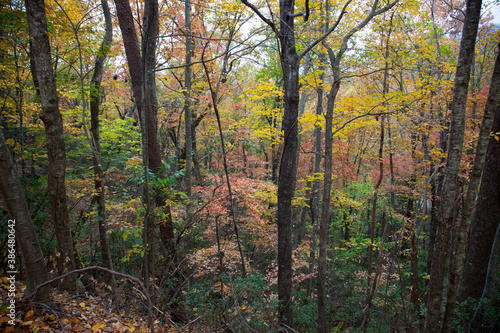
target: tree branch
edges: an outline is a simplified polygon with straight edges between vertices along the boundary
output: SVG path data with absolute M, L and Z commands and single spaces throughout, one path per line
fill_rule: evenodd
M 151 309 L 153 308 L 151 298 L 149 293 L 142 282 L 137 278 L 127 274 L 108 269 L 103 267 L 97 266 L 84 267 L 86 268 L 78 269 L 74 270 L 67 273 L 54 278 L 36 286 L 35 291 L 30 295 L 26 297 L 32 299 L 39 290 L 44 286 L 48 285 L 72 275 L 92 270 L 99 270 L 121 277 L 128 279 L 138 284 L 141 288 L 147 300 L 148 310 L 148 315 L 153 323 Z M 151 331 L 154 332 L 154 327 L 150 327 Z
M 272 28 L 271 29 L 276 33 L 277 36 L 278 32 L 275 24 L 263 15 L 259 10 L 259 9 L 252 4 L 246 0 L 241 0 L 242 3 L 248 7 L 263 21 L 268 25 Z
M 310 44 L 299 56 L 299 61 L 310 51 L 318 44 L 321 42 L 336 29 L 343 17 L 347 12 L 346 10 L 348 6 L 352 1 L 353 0 L 348 0 L 348 1 L 344 6 L 337 20 L 333 26 L 333 27 L 328 30 L 325 34 Z

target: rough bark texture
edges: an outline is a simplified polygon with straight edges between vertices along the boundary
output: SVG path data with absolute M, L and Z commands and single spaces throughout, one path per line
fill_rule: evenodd
M 90 110 L 91 112 L 91 124 L 92 144 L 94 152 L 93 160 L 94 166 L 94 177 L 95 175 L 94 187 L 96 191 L 96 198 L 98 214 L 98 221 L 101 249 L 101 253 L 103 261 L 105 267 L 111 270 L 113 269 L 107 233 L 106 216 L 105 197 L 103 184 L 104 174 L 101 161 L 100 152 L 99 119 L 100 93 L 99 94 L 106 55 L 112 42 L 112 25 L 111 16 L 107 0 L 101 0 L 105 21 L 105 35 L 95 62 L 94 71 L 91 81 Z
M 479 194 L 477 200 L 476 211 L 471 231 L 468 242 L 467 257 L 460 292 L 459 301 L 463 301 L 469 297 L 480 299 L 484 288 L 489 258 L 493 244 L 496 231 L 500 222 L 500 141 L 493 136 L 490 136 Z M 500 107 L 497 106 L 492 129 L 492 133 L 500 133 Z
M 156 46 L 148 53 L 149 59 L 145 60 L 148 65 L 149 71 L 146 75 L 150 77 L 147 84 L 150 98 L 145 98 L 146 102 L 154 100 L 149 107 L 142 105 L 142 59 L 132 14 L 128 0 L 115 0 L 118 18 L 123 40 L 132 81 L 132 87 L 134 98 L 137 104 L 137 108 L 140 116 L 145 109 L 146 125 L 148 129 L 147 147 L 148 151 L 149 167 L 154 173 L 158 173 L 161 169 L 162 165 L 160 150 L 156 132 L 156 124 L 154 118 L 154 108 L 156 104 L 156 92 L 154 80 L 154 73 L 152 70 L 157 63 L 154 57 Z M 160 232 L 164 246 L 171 252 L 173 251 L 173 228 L 171 218 L 165 219 L 167 220 L 159 222 Z M 156 37 L 158 29 L 154 24 L 158 22 L 157 1 L 156 3 L 156 18 L 151 22 L 152 26 L 151 36 Z M 156 196 L 155 201 L 157 206 L 164 206 L 165 200 L 160 196 Z M 152 49 L 158 38 L 151 38 L 148 42 Z M 167 212 L 167 216 L 171 215 Z M 148 17 L 152 16 L 148 14 Z
M 65 186 L 65 175 L 66 159 L 65 144 L 63 138 L 63 128 L 62 117 L 59 111 L 58 98 L 55 78 L 51 62 L 51 54 L 47 28 L 44 0 L 26 0 L 26 8 L 28 16 L 29 33 L 31 38 L 33 59 L 39 84 L 42 112 L 40 117 L 44 123 L 47 143 L 49 165 L 48 170 L 48 189 L 51 206 L 51 210 L 57 243 L 58 273 L 63 274 L 74 270 L 74 256 L 67 204 L 67 198 Z M 60 281 L 61 288 L 70 291 L 76 290 L 76 277 L 72 275 Z
M 466 197 L 463 204 L 461 223 L 458 229 L 457 234 L 456 248 L 451 260 L 448 278 L 446 308 L 442 332 L 452 332 L 452 326 L 455 315 L 455 311 L 458 294 L 460 279 L 462 273 L 466 249 L 467 237 L 471 223 L 473 210 L 478 192 L 482 172 L 484 167 L 489 138 L 495 112 L 498 107 L 498 102 L 500 94 L 500 57 L 497 55 L 494 69 L 491 81 L 489 93 L 484 113 L 476 148 L 476 154 L 472 170 L 469 176 L 469 183 Z
M 476 310 L 473 318 L 469 326 L 470 328 L 470 332 L 491 332 L 494 330 L 490 327 L 484 327 L 482 321 L 484 314 L 485 310 L 484 301 L 487 299 L 492 299 L 494 296 L 496 280 L 498 279 L 498 274 L 500 266 L 500 223 L 497 229 L 494 241 L 492 248 L 482 295 L 481 298 L 482 301 Z M 498 323 L 492 325 L 498 326 Z
M 278 236 L 278 297 L 280 301 L 280 321 L 285 326 L 292 327 L 292 200 L 295 192 L 298 149 L 298 127 L 299 85 L 298 81 L 299 63 L 299 58 L 296 51 L 294 33 L 294 21 L 290 14 L 294 13 L 294 0 L 289 0 L 280 1 L 280 17 L 279 38 L 281 49 L 284 90 L 284 112 L 282 128 L 284 134 L 283 147 L 278 182 L 278 209 L 277 214 Z
M 15 171 L 14 166 L 9 150 L 2 132 L 0 130 L 0 192 L 10 217 L 15 222 L 15 233 L 16 237 L 11 239 L 18 242 L 22 256 L 26 272 L 26 284 L 27 288 L 24 294 L 31 295 L 35 290 L 36 286 L 46 281 L 48 277 L 44 259 L 25 198 L 23 190 L 18 177 Z M 34 300 L 43 303 L 50 302 L 50 289 L 48 285 L 40 289 L 35 296 Z M 8 266 L 7 271 L 16 271 Z
M 427 311 L 424 331 L 429 333 L 438 331 L 440 327 L 441 308 L 443 296 L 443 283 L 447 258 L 449 253 L 450 234 L 453 223 L 458 174 L 461 161 L 464 136 L 466 105 L 470 72 L 481 8 L 482 0 L 467 0 L 466 17 L 462 35 L 453 91 L 452 114 L 449 148 L 442 189 L 440 206 L 437 215 L 437 231 L 433 254 L 427 303 Z
M 325 132 L 325 148 L 324 171 L 324 181 L 322 197 L 322 206 L 320 223 L 319 228 L 319 243 L 318 266 L 318 332 L 327 332 L 326 313 L 326 297 L 325 293 L 326 279 L 326 245 L 331 197 L 332 175 L 332 159 L 333 139 L 332 135 L 333 129 L 333 114 L 335 99 L 340 87 L 340 79 L 337 72 L 334 68 L 334 81 L 331 89 L 328 95 L 327 102 Z M 333 68 L 334 63 L 331 58 Z

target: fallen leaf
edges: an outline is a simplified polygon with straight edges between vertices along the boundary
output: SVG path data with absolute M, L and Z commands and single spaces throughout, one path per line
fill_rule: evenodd
M 34 312 L 33 310 L 29 310 L 26 314 L 24 319 L 25 321 L 32 316 L 33 316 Z
M 94 331 L 96 331 L 105 327 L 107 325 L 103 322 L 96 324 L 93 326 L 92 326 L 91 330 Z

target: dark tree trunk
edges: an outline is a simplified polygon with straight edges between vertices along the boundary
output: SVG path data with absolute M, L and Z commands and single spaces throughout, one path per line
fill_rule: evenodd
M 427 303 L 427 311 L 424 332 L 431 333 L 439 330 L 443 295 L 443 283 L 447 259 L 449 252 L 450 236 L 454 218 L 455 199 L 457 188 L 458 173 L 460 167 L 464 137 L 465 121 L 465 115 L 470 71 L 477 33 L 482 0 L 467 0 L 466 14 L 455 77 L 453 95 L 451 128 L 447 162 L 444 175 L 440 206 L 437 215 L 437 230 L 430 275 L 429 288 Z
M 46 281 L 48 277 L 44 259 L 25 198 L 24 193 L 14 168 L 14 164 L 4 137 L 2 131 L 0 131 L 0 194 L 4 201 L 11 220 L 9 220 L 8 227 L 13 226 L 15 231 L 13 239 L 9 237 L 8 250 L 9 254 L 13 253 L 14 255 L 18 253 L 15 248 L 16 240 L 20 246 L 20 250 L 26 272 L 26 288 L 25 295 L 31 295 L 35 290 L 36 286 Z M 34 300 L 40 302 L 46 303 L 50 302 L 50 289 L 48 285 L 39 290 L 35 296 Z M 15 263 L 9 262 L 6 268 L 7 274 L 11 271 L 16 271 Z
M 484 113 L 476 148 L 476 153 L 473 167 L 469 176 L 469 182 L 466 197 L 464 201 L 463 206 L 460 225 L 457 232 L 456 248 L 450 263 L 450 268 L 448 276 L 447 295 L 446 309 L 443 326 L 443 332 L 452 332 L 452 325 L 455 315 L 455 311 L 458 294 L 460 279 L 463 269 L 464 260 L 466 253 L 466 243 L 472 218 L 472 214 L 478 191 L 485 162 L 489 138 L 495 112 L 498 107 L 498 103 L 500 94 L 500 56 L 497 56 L 491 81 L 489 94 Z M 478 215 L 482 214 L 479 210 Z
M 471 231 L 468 242 L 467 257 L 460 292 L 459 301 L 463 301 L 469 297 L 477 299 L 481 297 L 484 288 L 489 259 L 495 236 L 495 232 L 500 222 L 500 141 L 494 136 L 490 136 L 489 141 L 479 194 L 477 200 L 476 211 Z M 500 133 L 500 108 L 497 104 L 493 125 L 491 133 Z
M 495 298 L 495 286 L 497 283 L 498 277 L 498 273 L 500 266 L 500 224 L 498 225 L 489 260 L 483 292 L 481 298 L 482 302 L 479 302 L 479 305 L 469 326 L 470 328 L 469 332 L 492 332 L 493 328 L 486 328 L 482 322 L 485 314 L 485 300 Z M 498 326 L 498 321 L 492 325 Z
M 333 113 L 335 102 L 340 86 L 341 79 L 340 72 L 340 63 L 344 54 L 348 48 L 348 43 L 351 37 L 357 32 L 365 27 L 374 17 L 391 9 L 395 5 L 395 1 L 381 8 L 377 9 L 378 1 L 375 1 L 372 5 L 371 10 L 363 20 L 343 37 L 342 42 L 337 54 L 325 43 L 324 44 L 327 50 L 333 75 L 333 80 L 331 89 L 328 95 L 326 112 L 325 139 L 324 183 L 322 196 L 323 202 L 320 221 L 319 242 L 318 271 L 318 332 L 327 332 L 326 319 L 326 297 L 325 293 L 326 273 L 326 246 L 330 204 L 331 198 L 332 172 L 333 126 Z M 344 7 L 336 24 L 340 22 L 347 7 Z
M 191 66 L 192 43 L 191 28 L 191 4 L 190 0 L 185 0 L 185 59 L 186 65 L 185 72 L 184 95 L 185 132 L 185 150 L 186 154 L 185 161 L 185 181 L 186 193 L 188 201 L 191 200 L 191 183 L 193 136 L 192 130 L 193 130 L 192 122 L 191 97 Z M 187 205 L 188 221 L 190 217 L 190 204 Z
M 113 268 L 107 234 L 106 215 L 105 198 L 103 182 L 104 180 L 104 175 L 100 153 L 99 117 L 100 95 L 99 93 L 101 84 L 104 67 L 104 62 L 112 42 L 112 25 L 111 16 L 107 0 L 101 0 L 105 21 L 105 35 L 95 62 L 94 71 L 91 81 L 90 108 L 91 114 L 91 128 L 93 152 L 94 174 L 95 178 L 94 185 L 96 192 L 96 198 L 98 214 L 98 222 L 103 263 L 106 268 L 112 270 Z M 110 278 L 115 278 L 111 274 Z
M 280 24 L 278 36 L 281 47 L 281 57 L 284 87 L 284 112 L 282 128 L 284 135 L 282 155 L 278 178 L 278 209 L 277 214 L 278 236 L 278 297 L 280 301 L 280 321 L 286 326 L 292 327 L 292 200 L 295 192 L 298 149 L 298 123 L 299 89 L 298 77 L 299 67 L 299 58 L 296 51 L 294 32 L 294 19 L 289 15 L 294 13 L 294 0 L 289 0 L 280 1 Z
M 48 176 L 48 189 L 51 206 L 51 210 L 57 243 L 58 273 L 63 274 L 74 270 L 75 264 L 72 239 L 69 218 L 65 185 L 65 175 L 66 159 L 65 144 L 63 138 L 63 126 L 62 117 L 59 111 L 58 98 L 55 78 L 51 62 L 51 54 L 47 28 L 44 0 L 26 0 L 26 6 L 30 37 L 31 37 L 33 60 L 36 70 L 35 74 L 38 79 L 42 109 L 40 117 L 44 123 L 46 133 L 49 165 Z M 76 287 L 75 274 L 61 280 L 60 286 L 65 290 L 74 291 Z
M 156 104 L 156 99 L 151 106 L 148 102 L 155 98 L 156 92 L 153 77 L 154 73 L 152 70 L 156 64 L 155 55 L 156 45 L 153 46 L 157 39 L 157 28 L 153 27 L 158 23 L 158 19 L 157 2 L 156 5 L 156 18 L 152 17 L 148 14 L 148 19 L 153 20 L 152 25 L 151 37 L 148 42 L 152 50 L 148 52 L 148 59 L 144 61 L 148 64 L 147 74 L 146 75 L 149 79 L 147 85 L 150 98 L 145 99 L 148 105 L 142 105 L 142 87 L 143 83 L 142 74 L 142 62 L 141 54 L 135 28 L 134 21 L 128 0 L 115 0 L 117 14 L 125 48 L 128 63 L 132 81 L 132 86 L 134 98 L 137 104 L 137 108 L 140 115 L 145 111 L 146 125 L 148 129 L 147 146 L 149 167 L 155 174 L 161 170 L 162 164 L 159 145 L 156 133 L 156 126 L 153 108 Z M 173 227 L 169 212 L 165 221 L 160 221 L 159 225 L 163 243 L 169 253 L 173 253 L 174 237 Z M 156 206 L 164 206 L 165 200 L 159 194 L 155 199 Z

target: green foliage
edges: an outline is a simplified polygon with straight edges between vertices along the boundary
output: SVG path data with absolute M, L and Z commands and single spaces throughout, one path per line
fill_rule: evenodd
M 263 318 L 271 318 L 275 313 L 277 306 L 277 301 L 274 297 L 269 299 L 267 295 L 267 283 L 263 275 L 257 274 L 250 274 L 243 278 L 239 276 L 231 277 L 223 275 L 218 278 L 206 280 L 192 284 L 184 293 L 186 307 L 191 311 L 193 316 L 198 316 L 202 318 L 203 322 L 211 327 L 222 325 L 234 331 L 241 332 L 249 332 L 251 328 L 258 331 L 268 331 L 270 328 L 270 323 Z M 221 282 L 222 281 L 224 294 L 221 296 Z

